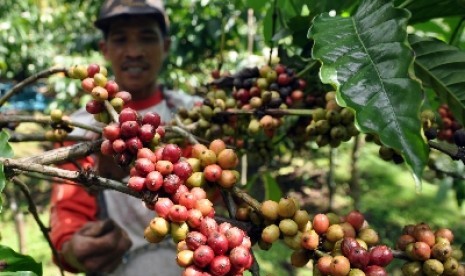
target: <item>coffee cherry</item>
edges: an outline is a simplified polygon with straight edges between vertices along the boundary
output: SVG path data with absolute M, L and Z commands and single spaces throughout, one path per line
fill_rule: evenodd
M 317 214 L 313 219 L 313 227 L 316 232 L 321 235 L 322 234 L 326 233 L 327 229 L 328 230 L 330 223 L 328 217 L 324 214 Z
M 145 185 L 147 189 L 154 192 L 159 190 L 163 185 L 163 176 L 160 172 L 156 171 L 152 171 L 148 173 L 145 179 Z
M 213 251 L 209 246 L 205 245 L 200 245 L 194 252 L 194 260 L 193 260 L 195 264 L 196 265 L 202 268 L 205 267 L 211 263 L 215 256 L 214 252 Z
M 454 235 L 452 231 L 449 229 L 445 228 L 441 228 L 435 231 L 435 236 L 436 238 L 441 237 L 446 238 L 450 242 L 452 243 L 454 239 Z
M 393 258 L 392 250 L 385 245 L 379 245 L 371 248 L 369 253 L 370 257 L 370 265 L 375 265 L 383 267 L 387 266 L 392 260 Z
M 342 228 L 339 224 L 332 224 L 334 225 L 330 225 L 327 231 L 326 236 L 327 240 L 331 242 L 335 242 L 343 238 L 344 236 L 344 232 Z
M 293 252 L 291 256 L 291 265 L 295 267 L 302 267 L 306 265 L 309 261 L 311 257 L 308 250 L 298 250 Z
M 369 265 L 364 271 L 366 276 L 387 276 L 387 274 L 386 270 L 382 267 L 374 265 Z
M 278 204 L 278 213 L 280 217 L 285 218 L 289 218 L 293 217 L 297 209 L 298 209 L 293 199 L 289 198 L 281 198 Z
M 204 169 L 204 175 L 206 180 L 212 182 L 217 182 L 221 177 L 222 172 L 222 168 L 219 165 L 215 164 L 209 164 L 211 165 L 207 165 Z
M 261 204 L 261 208 L 260 211 L 264 218 L 269 220 L 272 221 L 276 220 L 278 217 L 278 213 L 279 205 L 277 202 L 270 200 L 266 200 Z
M 441 261 L 444 261 L 450 257 L 451 257 L 453 251 L 451 245 L 447 243 L 436 243 L 431 249 L 431 253 L 432 257 Z
M 159 217 L 155 217 L 155 218 L 151 220 L 149 226 L 150 228 L 156 235 L 165 237 L 170 231 L 170 224 L 165 218 Z
M 357 248 L 360 247 L 360 246 L 356 239 L 352 237 L 345 237 L 342 239 L 341 246 L 341 251 L 344 256 L 348 257 L 350 252 L 353 248 Z
M 228 250 L 229 244 L 228 246 L 228 241 L 225 235 L 219 232 L 215 231 L 208 236 L 207 243 L 212 249 L 216 255 L 224 255 Z
M 221 168 L 226 169 L 233 169 L 238 165 L 239 161 L 239 160 L 235 152 L 231 149 L 225 149 L 221 151 L 220 151 L 217 157 L 217 161 Z
M 423 269 L 423 273 L 428 276 L 431 276 L 442 275 L 444 271 L 444 266 L 439 260 L 433 259 L 429 259 L 424 262 L 422 267 Z
M 301 244 L 303 248 L 310 250 L 314 250 L 318 248 L 319 244 L 320 241 L 319 236 L 315 231 L 316 230 L 311 230 L 307 232 L 304 232 L 302 235 L 302 240 Z
M 365 249 L 360 247 L 355 247 L 350 249 L 349 254 L 346 256 L 349 260 L 352 266 L 353 267 L 357 268 L 362 269 L 362 270 L 366 268 L 370 262 L 370 256 L 369 252 Z
M 174 204 L 171 199 L 167 198 L 158 198 L 157 203 L 156 201 L 154 209 L 157 214 L 157 215 L 164 218 L 168 218 L 168 214 L 169 214 L 171 208 Z
M 330 274 L 333 276 L 345 276 L 349 274 L 350 270 L 350 263 L 348 259 L 346 257 L 342 256 L 335 256 L 332 260 L 330 266 Z
M 231 264 L 230 259 L 226 256 L 215 256 L 215 257 L 210 264 L 209 269 L 209 270 L 213 275 L 218 276 L 223 276 L 227 274 L 231 269 Z
M 186 239 L 186 243 L 187 247 L 191 250 L 195 250 L 202 245 L 206 245 L 207 243 L 207 237 L 205 236 L 201 233 L 197 231 L 191 231 L 187 234 Z
M 90 100 L 90 101 L 86 103 L 86 107 L 85 107 L 87 112 L 91 114 L 97 114 L 103 111 L 105 107 L 104 107 L 103 103 L 95 100 Z
M 296 235 L 298 231 L 298 226 L 296 222 L 291 219 L 282 219 L 279 224 L 279 228 L 281 232 L 284 235 L 288 236 L 292 236 Z
M 333 257 L 329 255 L 326 255 L 318 259 L 316 267 L 317 267 L 320 272 L 324 275 L 329 275 L 331 272 L 331 266 L 333 259 Z
M 232 266 L 239 267 L 248 267 L 250 266 L 253 259 L 252 255 L 250 253 L 249 249 L 243 246 L 239 246 L 232 249 L 229 256 L 230 260 Z
M 422 264 L 421 262 L 407 262 L 402 266 L 401 270 L 402 268 L 403 275 L 421 276 L 423 275 Z
M 379 239 L 379 237 L 377 233 L 374 229 L 368 228 L 364 228 L 363 230 L 362 228 L 358 234 L 358 237 L 367 243 L 367 245 L 372 246 L 378 243 Z
M 261 237 L 262 240 L 270 244 L 274 242 L 278 239 L 280 235 L 280 231 L 279 227 L 275 224 L 270 224 L 262 230 Z
M 133 190 L 137 192 L 142 192 L 145 187 L 145 183 L 144 185 L 145 179 L 145 178 L 137 176 L 133 176 L 135 177 L 130 177 L 128 181 L 128 187 Z
M 352 211 L 346 215 L 345 220 L 349 223 L 358 231 L 362 228 L 363 225 L 365 220 L 364 215 L 357 210 L 353 210 L 355 211 Z

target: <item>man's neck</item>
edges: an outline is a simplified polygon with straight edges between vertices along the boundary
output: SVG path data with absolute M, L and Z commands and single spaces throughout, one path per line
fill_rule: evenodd
M 132 96 L 132 100 L 140 101 L 151 97 L 152 96 L 157 92 L 158 88 L 157 83 L 153 83 L 151 84 L 146 86 L 138 90 L 131 89 L 126 87 L 119 87 L 124 91 L 128 91 Z

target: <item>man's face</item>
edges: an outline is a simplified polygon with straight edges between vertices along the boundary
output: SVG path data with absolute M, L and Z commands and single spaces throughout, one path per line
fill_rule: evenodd
M 129 17 L 115 19 L 110 25 L 107 39 L 101 45 L 101 49 L 104 56 L 111 64 L 117 82 L 121 89 L 132 93 L 134 99 L 142 97 L 148 93 L 153 92 L 155 88 L 158 75 L 169 48 L 169 39 L 164 37 L 156 20 L 147 16 L 138 16 L 136 17 Z

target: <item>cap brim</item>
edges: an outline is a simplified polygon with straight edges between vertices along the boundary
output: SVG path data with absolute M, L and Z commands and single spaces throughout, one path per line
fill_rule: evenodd
M 94 26 L 102 30 L 106 29 L 112 21 L 122 16 L 146 15 L 154 15 L 159 23 L 162 30 L 166 31 L 167 26 L 166 25 L 163 12 L 162 12 L 156 8 L 136 8 L 132 7 L 131 10 L 127 9 L 120 10 L 117 12 L 108 14 L 104 17 L 99 18 L 94 22 Z

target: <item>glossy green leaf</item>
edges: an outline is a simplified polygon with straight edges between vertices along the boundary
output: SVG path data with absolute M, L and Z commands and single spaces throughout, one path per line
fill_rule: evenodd
M 31 272 L 35 274 L 7 274 L 10 275 L 35 275 L 42 276 L 42 267 L 41 263 L 37 263 L 32 257 L 25 255 L 20 254 L 16 252 L 10 248 L 2 245 L 0 245 L 0 260 L 7 262 L 6 268 L 2 271 L 5 272 L 29 273 Z M 4 275 L 1 272 L 0 275 Z
M 422 173 L 428 159 L 428 148 L 421 135 L 421 124 L 419 116 L 419 112 L 423 98 L 420 84 L 409 76 L 409 71 L 413 62 L 413 53 L 407 42 L 407 35 L 406 30 L 409 13 L 403 9 L 394 8 L 392 4 L 381 1 L 365 0 L 360 6 L 354 16 L 346 18 L 329 16 L 329 14 L 323 14 L 315 18 L 314 23 L 309 33 L 314 40 L 313 57 L 321 61 L 320 77 L 324 83 L 328 83 L 336 86 L 339 103 L 353 108 L 356 112 L 356 121 L 361 130 L 366 133 L 378 133 L 383 144 L 400 151 L 412 171 L 418 188 Z
M 263 174 L 263 179 L 265 191 L 265 198 L 270 200 L 279 201 L 279 200 L 282 196 L 282 192 L 276 180 L 271 174 L 270 172 L 267 172 Z
M 452 16 L 465 16 L 465 1 L 461 0 L 440 0 L 442 1 L 434 0 L 415 0 L 411 2 L 403 7 L 409 10 L 413 14 L 409 21 L 411 23 L 423 22 L 431 19 L 436 18 Z M 407 2 L 404 0 L 396 0 L 395 3 L 397 5 L 402 5 L 402 3 Z
M 13 155 L 13 151 L 10 144 L 8 142 L 9 137 L 8 133 L 4 130 L 3 130 L 1 131 L 0 132 L 0 157 L 12 157 Z M 6 178 L 4 173 L 3 164 L 0 164 L 0 193 L 2 192 L 5 186 L 6 182 Z M 0 196 L 0 214 L 2 210 L 2 199 Z
M 418 77 L 427 85 L 431 86 L 443 102 L 447 104 L 456 118 L 463 124 L 465 123 L 465 80 L 463 74 L 465 70 L 465 53 L 457 48 L 449 45 L 439 40 L 411 35 L 409 38 L 410 43 L 415 52 L 416 57 L 415 62 L 415 71 Z

